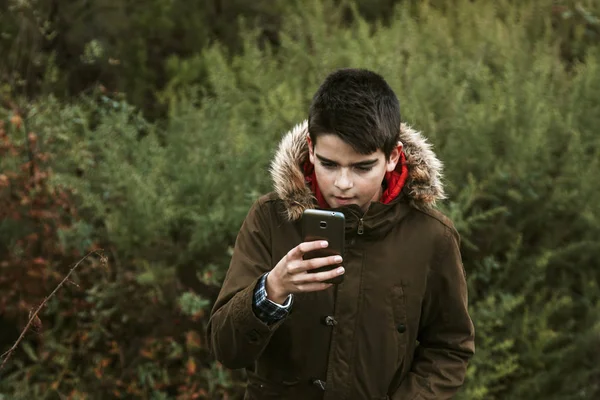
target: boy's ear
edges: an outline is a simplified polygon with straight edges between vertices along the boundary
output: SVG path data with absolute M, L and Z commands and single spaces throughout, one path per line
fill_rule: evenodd
M 402 142 L 398 141 L 397 145 L 392 151 L 390 155 L 389 160 L 387 160 L 386 170 L 387 172 L 391 172 L 395 170 L 397 165 L 400 160 L 400 153 L 401 155 L 403 149 L 403 145 Z
M 314 147 L 311 139 L 309 135 L 307 135 L 306 138 L 308 146 L 309 152 L 309 160 L 313 165 L 315 164 Z

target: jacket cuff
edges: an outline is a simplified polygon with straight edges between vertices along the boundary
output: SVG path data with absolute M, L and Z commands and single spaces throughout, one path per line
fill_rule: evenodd
M 254 298 L 253 309 L 257 317 L 267 324 L 272 324 L 284 318 L 288 315 L 290 309 L 293 302 L 293 296 L 290 294 L 283 305 L 275 303 L 267 298 L 266 284 L 267 273 L 263 274 L 256 287 L 254 293 Z
M 270 325 L 261 320 L 254 312 L 254 293 L 257 285 L 262 277 L 261 275 L 255 282 L 236 294 L 237 299 L 233 302 L 232 313 L 239 331 L 251 345 L 262 346 L 266 340 L 268 340 L 274 331 L 285 319 L 282 319 Z

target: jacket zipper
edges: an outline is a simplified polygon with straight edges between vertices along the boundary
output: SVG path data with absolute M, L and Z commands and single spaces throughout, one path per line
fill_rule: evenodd
M 357 232 L 358 235 L 362 235 L 364 233 L 363 218 L 360 218 L 359 220 Z

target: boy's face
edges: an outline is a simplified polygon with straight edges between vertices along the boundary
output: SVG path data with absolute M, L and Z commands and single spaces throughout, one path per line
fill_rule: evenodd
M 364 155 L 356 152 L 352 147 L 337 136 L 332 134 L 319 135 L 315 146 L 307 136 L 309 148 L 309 159 L 314 166 L 319 188 L 330 207 L 335 208 L 351 204 L 357 204 L 365 213 L 371 202 L 379 200 L 382 193 L 382 183 L 386 172 L 393 171 L 396 167 L 402 147 L 401 143 L 391 152 L 390 159 L 386 161 L 385 154 L 379 149 L 370 155 Z

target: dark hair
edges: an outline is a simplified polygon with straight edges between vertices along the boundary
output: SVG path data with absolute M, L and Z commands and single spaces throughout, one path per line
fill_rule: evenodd
M 355 151 L 361 154 L 369 154 L 381 149 L 388 158 L 395 147 L 399 138 L 401 118 L 399 101 L 393 90 L 381 76 L 371 71 L 363 69 L 340 69 L 328 75 L 313 97 L 309 112 L 308 129 L 311 140 L 315 145 L 318 136 L 324 134 L 334 134 L 350 145 Z

